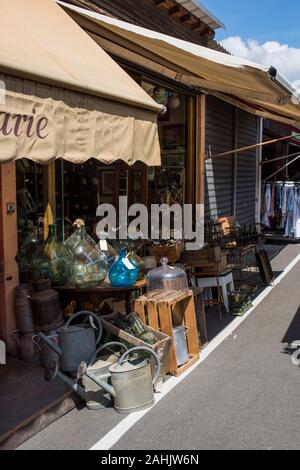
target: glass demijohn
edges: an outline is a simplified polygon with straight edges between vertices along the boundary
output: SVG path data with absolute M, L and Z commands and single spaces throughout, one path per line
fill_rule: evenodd
M 80 218 L 73 224 L 76 228 L 73 234 L 66 240 L 65 245 L 69 249 L 73 256 L 73 262 L 71 282 L 78 288 L 91 288 L 98 287 L 105 280 L 108 270 L 107 262 L 103 253 L 98 249 L 96 244 L 92 238 L 87 234 L 84 223 Z

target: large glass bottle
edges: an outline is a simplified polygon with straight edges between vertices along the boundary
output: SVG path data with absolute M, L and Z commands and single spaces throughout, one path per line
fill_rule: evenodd
M 98 287 L 105 280 L 108 270 L 107 262 L 103 253 L 98 249 L 96 244 L 92 238 L 87 234 L 84 222 L 79 218 L 74 224 L 76 228 L 74 232 L 65 243 L 66 247 L 70 250 L 73 256 L 72 279 L 72 283 L 79 288 L 89 288 Z
M 36 279 L 46 278 L 50 279 L 53 286 L 58 286 L 69 282 L 70 278 L 73 261 L 71 253 L 62 243 L 57 241 L 56 225 L 49 225 L 49 230 L 48 237 L 42 246 L 38 251 L 32 262 L 32 266 L 31 266 L 33 277 Z
M 138 273 L 138 267 L 129 260 L 126 256 L 126 252 L 124 248 L 121 248 L 118 259 L 114 263 L 110 269 L 109 273 L 109 277 L 112 287 L 130 287 L 134 285 L 137 279 Z
M 40 246 L 39 241 L 37 235 L 34 230 L 28 234 L 24 240 L 18 251 L 16 259 L 19 269 L 20 279 L 25 283 L 30 281 L 30 274 L 32 262 L 33 259 Z

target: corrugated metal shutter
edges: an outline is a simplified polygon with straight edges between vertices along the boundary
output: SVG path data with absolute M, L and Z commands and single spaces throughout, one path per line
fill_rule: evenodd
M 237 156 L 236 189 L 236 218 L 240 224 L 248 224 L 255 223 L 256 195 L 256 149 L 245 152 Z M 237 147 L 239 148 L 257 143 L 257 126 L 258 124 L 257 117 L 239 109 L 237 111 Z
M 232 215 L 233 207 L 233 156 L 226 157 L 206 161 L 206 177 L 205 200 L 205 216 L 206 220 L 217 217 Z M 234 148 L 234 107 L 229 104 L 211 96 L 207 96 L 206 107 L 206 154 L 211 150 L 212 155 L 230 150 Z

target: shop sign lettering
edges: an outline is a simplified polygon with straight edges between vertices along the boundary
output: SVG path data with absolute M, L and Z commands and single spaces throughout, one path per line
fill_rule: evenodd
M 14 114 L 2 111 L 0 111 L 0 135 L 6 136 L 13 135 L 17 138 L 24 136 L 28 138 L 32 138 L 45 139 L 49 134 L 48 132 L 47 134 L 48 120 L 45 116 L 36 116 L 36 111 L 33 108 L 32 115 L 20 114 Z

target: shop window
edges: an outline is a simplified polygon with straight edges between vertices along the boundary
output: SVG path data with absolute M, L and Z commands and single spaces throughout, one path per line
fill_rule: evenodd
M 183 205 L 185 201 L 186 179 L 186 163 L 188 151 L 187 120 L 188 122 L 188 96 L 174 91 L 173 90 L 144 81 L 140 84 L 155 101 L 166 106 L 167 110 L 166 114 L 158 117 L 158 126 L 161 149 L 162 166 L 159 168 L 150 168 L 148 174 L 148 198 L 149 204 L 154 203 L 178 204 Z
M 98 221 L 96 214 L 97 208 L 100 204 L 107 203 L 113 204 L 118 212 L 119 196 L 128 196 L 128 206 L 137 202 L 146 204 L 147 198 L 147 166 L 141 163 L 137 163 L 131 168 L 120 162 L 113 165 L 106 166 L 92 159 L 83 164 L 73 164 L 66 161 L 58 160 L 48 165 L 40 165 L 25 159 L 17 161 L 18 226 L 19 248 L 29 233 L 34 233 L 41 242 L 44 238 L 44 219 L 46 208 L 50 206 L 53 218 L 57 226 L 57 233 L 60 240 L 64 240 L 73 232 L 72 223 L 79 218 L 84 220 L 89 234 L 97 241 L 96 226 Z

